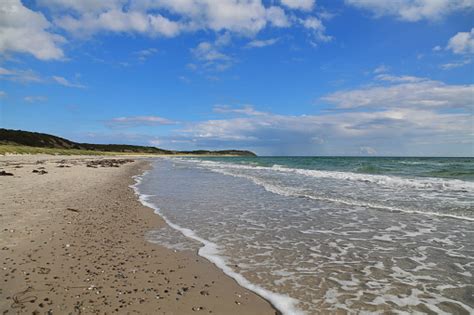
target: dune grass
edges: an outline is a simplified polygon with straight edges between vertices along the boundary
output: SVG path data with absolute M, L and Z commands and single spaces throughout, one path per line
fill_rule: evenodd
M 143 152 L 126 152 L 104 151 L 95 150 L 77 149 L 51 148 L 36 147 L 13 144 L 4 144 L 0 143 L 0 155 L 16 154 L 25 155 L 43 154 L 52 155 L 82 155 L 105 156 L 147 156 L 151 157 L 156 156 L 177 156 L 200 157 L 225 157 L 240 156 L 237 154 L 230 154 L 211 152 L 206 153 L 184 152 L 179 152 L 172 154 L 166 154 Z
M 73 149 L 46 148 L 15 145 L 0 145 L 0 155 L 13 154 L 37 154 L 60 155 L 121 155 L 131 155 L 134 153 L 114 152 L 109 152 L 89 150 Z

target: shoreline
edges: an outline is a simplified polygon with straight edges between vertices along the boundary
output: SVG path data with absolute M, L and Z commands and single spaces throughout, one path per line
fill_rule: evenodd
M 135 182 L 132 176 L 141 175 L 149 162 L 142 159 L 116 167 L 86 167 L 87 161 L 109 159 L 116 157 L 6 156 L 0 158 L 0 169 L 15 175 L 0 177 L 0 188 L 2 192 L 0 242 L 2 253 L 2 276 L 4 280 L 0 288 L 0 310 L 6 314 L 25 312 L 40 314 L 45 313 L 109 313 L 126 312 L 174 314 L 200 313 L 229 314 L 279 314 L 272 305 L 261 297 L 239 285 L 210 262 L 195 253 L 177 252 L 146 241 L 144 235 L 149 230 L 166 224 L 153 210 L 141 204 L 131 187 Z M 32 170 L 47 172 L 41 175 Z
M 137 186 L 141 183 L 142 176 L 146 176 L 146 171 L 141 175 L 134 176 L 136 183 L 130 186 L 134 189 L 135 193 L 138 197 L 140 202 L 146 207 L 151 209 L 157 215 L 171 228 L 181 233 L 185 237 L 202 244 L 198 251 L 194 254 L 205 259 L 226 275 L 232 279 L 240 286 L 256 294 L 269 303 L 274 309 L 276 314 L 281 315 L 285 313 L 299 315 L 305 314 L 294 306 L 300 301 L 298 301 L 285 295 L 270 291 L 248 280 L 240 274 L 232 270 L 216 252 L 218 252 L 216 244 L 200 237 L 191 230 L 180 226 L 172 222 L 162 213 L 160 211 L 159 207 L 148 201 L 148 196 L 139 193 Z M 287 310 L 283 313 L 281 309 Z

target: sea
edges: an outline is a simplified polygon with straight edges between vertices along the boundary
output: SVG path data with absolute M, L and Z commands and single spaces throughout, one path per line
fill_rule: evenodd
M 153 208 L 167 222 L 168 226 L 146 232 L 146 240 L 180 251 L 194 251 L 214 264 L 241 285 L 265 298 L 283 314 L 474 314 L 474 158 L 338 157 L 175 157 L 154 159 L 150 170 L 136 178 L 135 190 L 143 204 Z

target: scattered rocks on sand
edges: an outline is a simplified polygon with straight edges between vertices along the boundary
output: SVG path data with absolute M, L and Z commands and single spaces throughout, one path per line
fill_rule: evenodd
M 49 173 L 43 169 L 40 170 L 36 169 L 35 169 L 31 172 L 33 173 L 37 173 L 39 175 L 43 175 Z
M 0 172 L 0 176 L 15 176 L 13 175 L 15 174 L 11 173 L 1 170 Z
M 100 166 L 101 167 L 119 167 L 124 164 L 134 162 L 134 160 L 130 159 L 103 159 L 101 160 L 94 160 L 87 162 L 86 166 L 89 167 L 96 168 Z

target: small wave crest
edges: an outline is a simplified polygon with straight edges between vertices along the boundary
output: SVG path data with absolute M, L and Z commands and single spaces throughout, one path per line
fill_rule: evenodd
M 333 179 L 338 180 L 363 182 L 373 184 L 381 185 L 396 188 L 402 187 L 407 188 L 423 189 L 447 191 L 474 192 L 474 182 L 465 181 L 456 179 L 426 178 L 412 178 L 389 175 L 366 174 L 350 172 L 306 169 L 288 167 L 274 164 L 272 167 L 259 166 L 255 166 L 240 164 L 202 160 L 188 160 L 182 159 L 182 161 L 195 163 L 208 168 L 244 170 L 260 170 L 273 171 L 283 173 L 293 173 L 309 177 Z
M 272 184 L 256 177 L 243 174 L 237 174 L 218 169 L 212 170 L 213 171 L 225 175 L 242 178 L 245 178 L 262 187 L 267 191 L 276 194 L 288 197 L 302 197 L 315 200 L 326 201 L 353 206 L 385 210 L 396 212 L 412 213 L 437 216 L 472 221 L 474 221 L 474 218 L 465 216 L 428 211 L 420 211 L 420 210 L 396 207 L 370 202 L 366 202 L 339 198 L 333 198 L 325 196 L 319 196 L 312 194 L 300 189 Z

